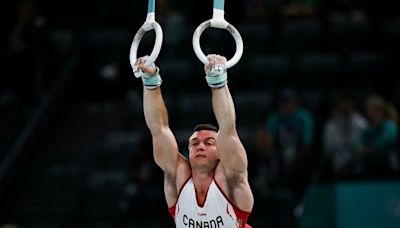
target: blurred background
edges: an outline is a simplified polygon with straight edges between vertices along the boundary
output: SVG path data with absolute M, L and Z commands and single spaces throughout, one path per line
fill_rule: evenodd
M 249 162 L 249 178 L 255 197 L 255 205 L 248 223 L 256 227 L 400 227 L 400 176 L 398 122 L 398 110 L 400 106 L 399 56 L 400 46 L 400 12 L 392 2 L 364 0 L 229 0 L 225 2 L 226 20 L 238 29 L 244 39 L 244 54 L 239 63 L 229 70 L 229 86 L 236 105 L 238 131 L 247 150 Z M 151 138 L 145 124 L 142 109 L 142 81 L 134 78 L 129 62 L 129 49 L 134 35 L 145 21 L 148 1 L 108 0 L 65 1 L 33 0 L 5 0 L 1 2 L 0 149 L 0 228 L 127 227 L 175 227 L 164 200 L 162 172 L 152 160 Z M 156 5 L 156 19 L 163 28 L 164 36 L 163 48 L 156 64 L 160 67 L 164 82 L 162 88 L 170 117 L 170 124 L 183 154 L 187 154 L 187 140 L 193 127 L 200 122 L 215 123 L 211 108 L 210 91 L 204 79 L 203 65 L 196 57 L 192 49 L 191 39 L 196 26 L 212 17 L 212 1 L 157 0 Z M 235 51 L 234 39 L 225 30 L 209 29 L 203 33 L 201 44 L 205 54 L 216 53 L 232 57 Z M 138 55 L 150 54 L 154 42 L 154 32 L 148 32 L 142 40 Z

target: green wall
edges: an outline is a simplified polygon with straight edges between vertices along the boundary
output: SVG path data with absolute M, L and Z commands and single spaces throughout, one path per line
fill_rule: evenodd
M 400 181 L 381 181 L 377 182 L 343 182 L 332 184 L 319 184 L 312 186 L 306 197 L 303 216 L 300 220 L 300 227 L 307 228 L 319 227 L 328 228 L 355 228 L 359 227 L 366 228 L 389 228 L 400 227 Z

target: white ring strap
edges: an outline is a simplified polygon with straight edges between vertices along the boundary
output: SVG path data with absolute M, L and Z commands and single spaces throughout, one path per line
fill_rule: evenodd
M 149 0 L 149 7 L 147 17 L 145 22 L 136 34 L 132 42 L 130 50 L 130 63 L 136 77 L 138 78 L 142 76 L 143 72 L 135 66 L 137 59 L 137 53 L 139 45 L 145 33 L 153 29 L 155 30 L 155 35 L 156 37 L 154 46 L 152 51 L 150 55 L 147 59 L 145 63 L 146 67 L 152 65 L 156 60 L 160 52 L 162 44 L 163 38 L 163 34 L 161 26 L 155 21 L 154 4 L 155 6 L 154 0 Z
M 222 29 L 226 29 L 232 35 L 235 40 L 236 46 L 236 51 L 234 55 L 225 65 L 226 69 L 233 67 L 240 59 L 243 53 L 243 41 L 241 36 L 237 29 L 232 25 L 227 22 L 224 18 L 223 1 L 214 0 L 213 18 L 209 20 L 204 22 L 198 26 L 194 33 L 192 41 L 194 51 L 196 55 L 203 64 L 207 64 L 208 62 L 206 55 L 203 52 L 200 46 L 200 38 L 202 34 L 206 29 L 210 27 Z

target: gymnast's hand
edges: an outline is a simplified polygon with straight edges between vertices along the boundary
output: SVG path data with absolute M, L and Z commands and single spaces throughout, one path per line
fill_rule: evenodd
M 134 68 L 137 68 L 133 71 L 135 71 L 135 76 L 141 78 L 143 82 L 144 87 L 147 89 L 155 89 L 162 85 L 162 80 L 159 73 L 159 69 L 154 63 L 149 66 L 144 65 L 148 59 L 148 56 L 145 56 L 140 58 L 135 62 Z
M 207 75 L 213 70 L 216 70 L 225 71 L 225 64 L 227 61 L 226 57 L 219 55 L 214 54 L 210 54 L 207 56 L 208 62 L 209 63 L 205 64 L 204 69 Z
M 204 64 L 204 68 L 206 75 L 206 80 L 208 84 L 211 88 L 220 88 L 224 87 L 227 82 L 227 74 L 226 67 L 225 65 L 227 61 L 225 57 L 223 56 L 218 55 L 214 54 L 211 54 L 207 56 L 208 63 Z
M 145 56 L 138 58 L 135 64 L 136 67 L 144 72 L 146 75 L 151 76 L 155 74 L 157 70 L 155 64 L 153 64 L 149 66 L 145 66 L 145 62 L 146 62 L 149 56 L 145 55 L 147 56 Z

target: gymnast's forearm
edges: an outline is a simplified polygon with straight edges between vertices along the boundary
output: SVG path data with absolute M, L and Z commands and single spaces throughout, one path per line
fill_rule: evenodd
M 212 102 L 213 110 L 219 126 L 221 133 L 232 133 L 236 132 L 236 117 L 234 105 L 228 86 L 227 84 L 221 88 L 212 88 Z
M 144 88 L 143 95 L 143 106 L 145 118 L 146 123 L 152 134 L 153 135 L 157 134 L 162 130 L 168 127 L 168 113 L 164 101 L 162 97 L 161 88 L 152 89 L 148 89 Z

